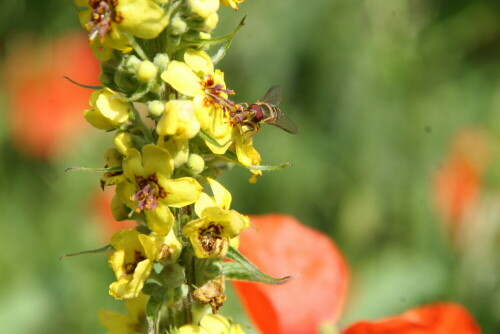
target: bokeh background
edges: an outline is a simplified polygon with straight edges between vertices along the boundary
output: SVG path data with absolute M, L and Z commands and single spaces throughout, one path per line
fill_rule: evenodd
M 235 167 L 221 178 L 233 194 L 233 207 L 246 214 L 287 213 L 330 235 L 341 248 L 353 270 L 347 306 L 341 320 L 342 327 L 362 318 L 374 319 L 399 313 L 411 307 L 439 300 L 456 301 L 466 306 L 479 322 L 485 333 L 500 333 L 500 137 L 500 3 L 496 0 L 364 0 L 307 1 L 293 0 L 246 0 L 237 13 L 223 7 L 217 35 L 233 30 L 244 14 L 249 16 L 220 67 L 225 72 L 227 85 L 236 91 L 238 101 L 256 101 L 271 85 L 280 84 L 284 92 L 282 110 L 300 126 L 300 135 L 291 135 L 271 126 L 264 126 L 254 141 L 266 164 L 293 163 L 293 167 L 264 175 L 255 186 L 248 183 L 249 172 Z M 81 116 L 91 92 L 66 82 L 64 74 L 81 83 L 97 84 L 98 64 L 92 59 L 70 0 L 1 0 L 0 11 L 0 333 L 104 333 L 96 318 L 98 308 L 120 309 L 107 293 L 107 285 L 114 280 L 104 255 L 90 255 L 60 260 L 59 255 L 103 246 L 114 229 L 125 226 L 110 222 L 106 205 L 110 195 L 99 191 L 99 174 L 64 172 L 67 166 L 100 167 L 112 136 L 88 127 Z M 238 304 L 233 301 L 226 311 L 243 320 Z

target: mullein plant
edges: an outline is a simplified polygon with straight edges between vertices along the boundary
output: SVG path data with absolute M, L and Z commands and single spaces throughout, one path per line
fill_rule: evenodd
M 85 86 L 94 90 L 90 96 L 90 108 L 83 113 L 86 120 L 97 129 L 114 133 L 113 146 L 104 153 L 105 167 L 100 169 L 77 167 L 72 169 L 103 172 L 100 187 L 116 187 L 111 206 L 113 216 L 117 221 L 129 219 L 137 220 L 137 228 L 117 231 L 105 248 L 80 253 L 109 252 L 109 265 L 117 278 L 109 287 L 109 295 L 124 301 L 128 314 L 120 314 L 104 310 L 99 311 L 99 322 L 111 333 L 243 333 L 243 327 L 218 313 L 225 300 L 225 281 L 230 280 L 255 281 L 276 284 L 286 281 L 289 277 L 273 278 L 262 272 L 238 252 L 239 234 L 250 226 L 249 218 L 231 208 L 232 194 L 215 178 L 231 164 L 243 166 L 251 172 L 250 182 L 255 182 L 264 170 L 275 170 L 287 166 L 262 166 L 260 156 L 252 144 L 252 138 L 258 131 L 263 114 L 259 106 L 233 102 L 234 91 L 225 86 L 224 73 L 214 67 L 225 54 L 244 20 L 229 34 L 215 38 L 210 35 L 217 24 L 219 5 L 229 6 L 236 10 L 243 0 L 75 0 L 79 20 L 88 33 L 91 50 L 101 63 L 100 86 Z

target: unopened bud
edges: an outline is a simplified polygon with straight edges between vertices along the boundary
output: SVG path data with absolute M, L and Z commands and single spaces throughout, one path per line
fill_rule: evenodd
M 171 21 L 169 26 L 171 34 L 174 35 L 180 35 L 185 33 L 188 29 L 188 27 L 186 21 L 181 17 L 177 15 L 171 20 Z
M 170 60 L 169 59 L 168 55 L 161 53 L 156 55 L 153 61 L 154 65 L 156 65 L 159 69 L 161 71 L 166 70 Z
M 145 61 L 141 62 L 137 70 L 136 74 L 139 81 L 144 83 L 149 82 L 155 79 L 158 72 L 158 69 L 152 62 L 148 61 Z
M 204 18 L 208 18 L 211 14 L 217 12 L 217 11 L 219 7 L 219 0 L 188 0 L 188 5 L 190 8 L 192 13 L 193 13 L 197 16 Z
M 137 57 L 135 55 L 131 55 L 127 57 L 126 57 L 123 62 L 122 64 L 126 71 L 127 71 L 130 73 L 135 73 L 141 63 L 141 60 Z
M 163 113 L 165 109 L 165 106 L 163 102 L 156 100 L 148 102 L 147 101 L 148 108 L 147 110 L 148 112 L 151 116 L 156 118 L 161 116 Z
M 204 160 L 200 155 L 196 154 L 191 154 L 188 159 L 187 166 L 190 170 L 190 172 L 194 175 L 196 175 L 200 173 L 204 170 L 205 164 Z

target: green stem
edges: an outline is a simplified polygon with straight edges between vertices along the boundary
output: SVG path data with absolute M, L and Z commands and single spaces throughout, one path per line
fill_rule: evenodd
M 143 121 L 140 115 L 136 109 L 132 107 L 132 112 L 130 116 L 131 119 L 134 124 L 144 135 L 149 143 L 155 143 L 155 141 L 150 130 Z
M 134 37 L 130 37 L 129 40 L 130 45 L 131 45 L 134 50 L 139 56 L 142 60 L 149 60 L 148 56 L 146 54 L 142 48 L 137 42 Z

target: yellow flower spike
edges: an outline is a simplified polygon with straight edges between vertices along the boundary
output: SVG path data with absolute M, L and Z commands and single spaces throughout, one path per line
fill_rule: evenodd
M 217 11 L 219 7 L 219 0 L 188 0 L 187 2 L 191 12 L 198 16 L 202 18 L 208 18 L 209 16 Z
M 146 326 L 146 315 L 145 317 L 146 305 L 150 297 L 141 293 L 136 298 L 125 300 L 125 306 L 128 314 L 124 314 L 108 311 L 104 309 L 99 310 L 98 316 L 100 324 L 107 329 L 107 334 L 127 334 L 131 332 L 143 332 Z
M 129 36 L 135 36 L 141 38 L 149 39 L 157 37 L 168 24 L 168 17 L 163 9 L 152 0 L 92 0 L 86 1 L 76 0 L 75 2 L 79 7 L 88 7 L 78 13 L 81 24 L 89 31 L 89 38 L 92 42 L 97 41 L 103 47 L 107 47 L 122 50 L 129 48 Z
M 118 94 L 107 88 L 100 90 L 94 91 L 91 95 L 89 103 L 92 108 L 84 111 L 84 117 L 90 124 L 99 129 L 106 130 L 112 130 L 129 120 L 129 111 L 131 107 L 129 103 L 123 102 Z
M 232 239 L 236 238 L 243 230 L 249 226 L 249 218 L 233 210 L 229 210 L 231 199 L 230 193 L 219 183 L 213 179 L 207 178 L 215 197 L 211 197 L 205 193 L 202 193 L 199 200 L 195 204 L 195 211 L 199 218 L 191 221 L 186 224 L 183 230 L 183 235 L 190 238 L 191 243 L 195 251 L 196 256 L 200 258 L 220 258 L 225 256 Z
M 179 140 L 191 139 L 197 135 L 200 129 L 200 124 L 195 115 L 193 102 L 189 100 L 171 100 L 166 103 L 164 112 L 156 128 L 157 133 L 161 136 L 173 136 L 174 139 Z
M 114 297 L 118 299 L 125 299 L 136 298 L 141 291 L 145 281 L 148 278 L 153 267 L 153 262 L 156 256 L 156 248 L 154 240 L 149 236 L 142 234 L 135 230 L 122 230 L 115 233 L 111 239 L 110 243 L 115 250 L 111 255 L 108 262 L 115 274 L 117 281 L 111 284 L 109 288 L 109 293 Z
M 129 149 L 123 162 L 123 171 L 128 181 L 117 184 L 116 194 L 124 204 L 138 212 L 144 210 L 148 226 L 151 230 L 163 236 L 167 235 L 174 223 L 174 216 L 168 207 L 182 207 L 193 203 L 199 199 L 202 188 L 195 179 L 188 177 L 174 179 L 170 178 L 174 168 L 174 162 L 168 150 L 157 145 L 147 144 L 142 149 L 142 154 L 134 148 Z

